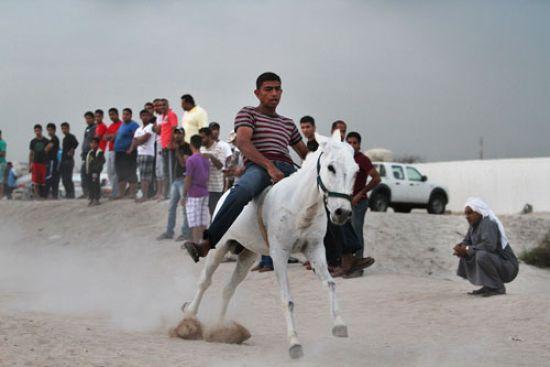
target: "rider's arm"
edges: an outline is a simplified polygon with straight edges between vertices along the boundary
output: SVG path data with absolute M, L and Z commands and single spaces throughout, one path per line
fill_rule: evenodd
M 302 160 L 304 160 L 305 159 L 308 152 L 308 150 L 306 146 L 303 142 L 304 141 L 300 141 L 296 144 L 292 145 L 293 150 L 299 155 Z

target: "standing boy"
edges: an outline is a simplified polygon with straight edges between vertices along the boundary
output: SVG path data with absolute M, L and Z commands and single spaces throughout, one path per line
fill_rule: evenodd
M 104 133 L 103 139 L 107 141 L 107 149 L 109 153 L 107 165 L 107 170 L 109 181 L 111 185 L 112 192 L 111 193 L 111 198 L 115 198 L 118 197 L 118 179 L 116 174 L 116 170 L 115 163 L 116 157 L 114 149 L 114 142 L 119 129 L 122 123 L 119 117 L 119 112 L 117 108 L 111 107 L 108 112 L 111 123 L 108 127 L 105 134 Z
M 210 215 L 212 216 L 219 200 L 223 194 L 224 186 L 224 174 L 223 169 L 225 165 L 226 156 L 223 149 L 213 138 L 211 131 L 208 127 L 200 128 L 199 132 L 202 142 L 201 152 L 203 156 L 209 160 L 209 177 L 208 181 L 209 201 L 209 207 Z
M 34 127 L 35 138 L 31 140 L 29 148 L 30 149 L 29 160 L 29 172 L 32 176 L 32 181 L 35 198 L 44 198 L 44 189 L 46 182 L 46 174 L 47 168 L 46 164 L 47 158 L 46 146 L 50 143 L 42 134 L 43 129 L 41 124 L 36 124 Z
M 75 163 L 74 158 L 75 151 L 79 144 L 75 136 L 70 133 L 70 126 L 68 122 L 61 123 L 62 132 L 64 136 L 62 144 L 62 153 L 60 170 L 63 186 L 64 186 L 67 199 L 75 199 L 75 193 L 73 179 L 73 172 Z
M 12 193 L 15 189 L 17 185 L 16 183 L 17 179 L 17 177 L 13 169 L 13 165 L 12 162 L 8 162 L 6 167 L 7 167 L 4 174 L 4 179 L 5 185 L 4 183 L 5 194 L 7 199 L 10 200 L 12 199 Z
M 100 205 L 101 188 L 100 181 L 100 175 L 102 171 L 105 160 L 103 151 L 99 147 L 100 138 L 96 137 L 93 137 L 90 142 L 90 148 L 85 161 L 86 172 L 88 176 L 89 190 L 89 202 L 88 206 Z
M 187 219 L 192 232 L 193 241 L 197 242 L 201 240 L 205 229 L 209 225 L 210 217 L 208 203 L 209 192 L 207 187 L 209 174 L 209 160 L 200 154 L 200 149 L 203 141 L 199 135 L 193 135 L 190 140 L 192 155 L 186 160 L 186 173 L 184 191 L 187 195 L 186 206 Z
M 53 123 L 47 123 L 47 129 L 48 135 L 50 139 L 50 142 L 46 148 L 47 156 L 47 172 L 46 177 L 45 196 L 47 199 L 51 190 L 52 199 L 58 199 L 58 192 L 60 175 L 59 172 L 59 164 L 58 155 L 60 144 L 58 137 L 56 135 L 56 125 Z
M 124 107 L 122 117 L 123 122 L 118 130 L 115 140 L 114 147 L 116 156 L 115 160 L 116 176 L 117 174 L 119 189 L 118 198 L 123 198 L 126 194 L 126 183 L 129 186 L 128 191 L 130 198 L 135 199 L 137 178 L 137 151 L 132 148 L 132 144 L 135 132 L 139 126 L 138 123 L 132 120 L 132 110 Z
M 315 121 L 313 117 L 307 115 L 300 118 L 300 125 L 301 131 L 307 141 L 306 144 L 308 151 L 313 152 L 318 149 L 319 145 L 315 138 L 316 128 Z
M 105 134 L 107 133 L 107 127 L 103 120 L 104 120 L 104 111 L 100 109 L 96 109 L 94 115 L 96 125 L 95 132 L 95 136 L 100 139 L 99 140 L 99 149 L 104 152 L 106 151 L 106 147 L 108 142 L 105 138 Z
M 169 209 L 166 231 L 157 238 L 159 240 L 172 239 L 174 235 L 174 230 L 176 222 L 177 210 L 181 200 L 183 215 L 183 219 L 180 236 L 175 241 L 182 241 L 190 238 L 190 230 L 187 221 L 185 202 L 184 181 L 186 169 L 186 161 L 192 154 L 190 146 L 184 139 L 185 137 L 185 132 L 183 128 L 177 128 L 174 132 L 174 143 L 176 147 L 175 152 L 176 162 L 176 166 L 174 170 L 174 181 L 171 186 L 170 190 Z
M 140 174 L 141 189 L 142 197 L 135 201 L 140 202 L 146 201 L 148 198 L 150 185 L 154 177 L 155 159 L 155 143 L 156 135 L 153 131 L 153 124 L 151 124 L 151 113 L 145 109 L 140 112 L 140 118 L 142 121 L 143 125 L 136 130 L 134 136 L 131 150 L 137 148 L 137 162 Z
M 83 193 L 82 198 L 88 197 L 88 186 L 86 170 L 85 163 L 87 155 L 90 149 L 90 141 L 95 135 L 96 124 L 95 123 L 95 116 L 93 112 L 87 111 L 84 116 L 86 122 L 86 126 L 82 143 L 81 150 L 82 148 L 81 155 L 82 162 L 81 169 L 81 185 Z

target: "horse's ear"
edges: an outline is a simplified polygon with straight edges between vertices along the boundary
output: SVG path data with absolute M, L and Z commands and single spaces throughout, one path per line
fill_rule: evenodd
M 315 139 L 319 144 L 319 149 L 325 152 L 327 151 L 329 144 L 330 139 L 324 136 L 317 133 L 315 133 Z
M 336 142 L 342 142 L 341 133 L 339 129 L 335 129 L 332 134 L 332 140 Z

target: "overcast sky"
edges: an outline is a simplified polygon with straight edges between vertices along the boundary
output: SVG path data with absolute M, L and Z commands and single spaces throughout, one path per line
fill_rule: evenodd
M 0 127 L 8 144 L 8 160 L 26 160 L 33 124 L 69 121 L 80 140 L 84 128 L 83 112 L 90 109 L 129 106 L 138 112 L 144 102 L 160 96 L 168 98 L 180 116 L 179 97 L 188 92 L 209 112 L 210 119 L 221 122 L 224 137 L 232 127 L 234 115 L 242 106 L 257 104 L 253 93 L 255 77 L 263 71 L 275 71 L 283 78 L 284 95 L 278 113 L 297 119 L 306 114 L 315 116 L 321 133 L 327 133 L 332 120 L 342 119 L 365 137 L 365 148 L 385 147 L 399 155 L 417 155 L 428 161 L 475 159 L 479 154 L 478 139 L 484 136 L 486 158 L 550 156 L 550 1 L 464 0 L 404 1 L 256 1 L 165 1 L 127 0 L 17 1 L 1 0 L 0 6 L 0 99 L 3 112 Z

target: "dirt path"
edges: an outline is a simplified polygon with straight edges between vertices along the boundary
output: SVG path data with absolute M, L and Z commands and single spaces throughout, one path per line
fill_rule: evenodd
M 165 205 L 123 203 L 117 207 L 109 203 L 100 208 L 82 209 L 82 203 L 2 203 L 0 207 L 2 214 L 0 254 L 0 366 L 288 366 L 285 324 L 280 306 L 278 289 L 272 273 L 251 274 L 238 291 L 228 315 L 249 328 L 253 336 L 245 345 L 237 346 L 191 342 L 169 338 L 166 331 L 180 319 L 179 305 L 191 297 L 200 267 L 192 265 L 174 242 L 157 243 L 153 238 L 163 229 Z M 327 293 L 311 272 L 306 272 L 298 264 L 290 267 L 290 276 L 299 334 L 304 346 L 305 358 L 291 365 L 302 366 L 340 365 L 405 366 L 545 366 L 550 358 L 550 272 L 522 265 L 518 280 L 509 285 L 507 296 L 484 299 L 464 295 L 473 287 L 453 275 L 455 261 L 448 253 L 448 245 L 466 228 L 461 217 L 437 217 L 420 214 L 401 215 L 397 214 L 373 215 L 369 213 L 367 231 L 368 250 L 377 258 L 377 263 L 364 278 L 337 281 L 344 316 L 350 327 L 350 339 L 338 339 L 331 336 Z M 550 218 L 533 217 L 505 218 L 514 242 L 530 248 L 542 234 Z M 202 320 L 214 320 L 221 288 L 233 265 L 223 263 L 205 300 L 201 315 Z

